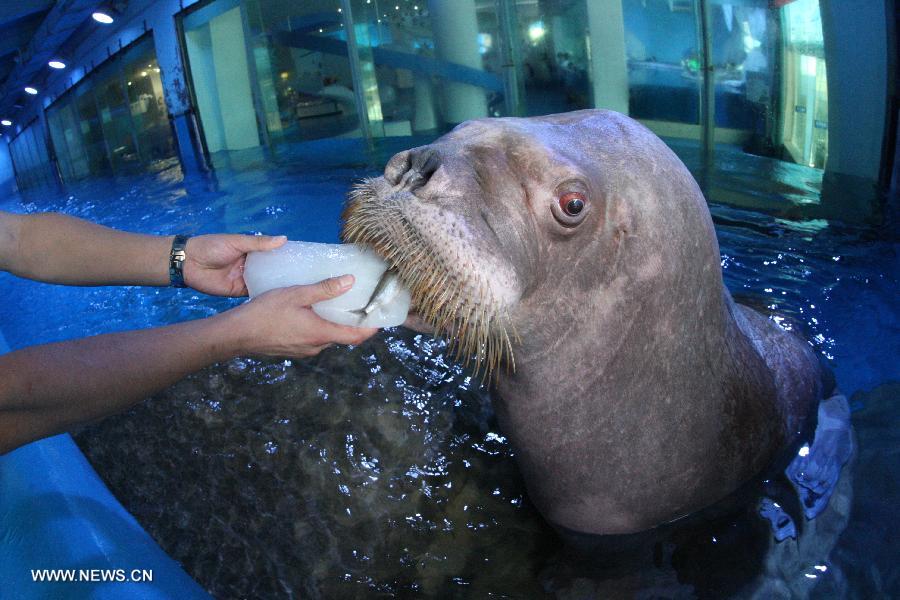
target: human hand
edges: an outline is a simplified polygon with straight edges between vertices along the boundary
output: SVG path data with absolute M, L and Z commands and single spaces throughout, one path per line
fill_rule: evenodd
M 336 297 L 346 292 L 352 287 L 354 280 L 352 274 L 324 280 L 315 284 L 275 289 L 262 294 L 251 301 L 220 315 L 232 319 L 228 326 L 238 340 L 239 354 L 300 358 L 313 356 L 332 344 L 360 344 L 379 330 L 371 328 L 358 328 L 335 324 L 319 317 L 311 308 L 312 304 Z
M 189 238 L 185 250 L 185 259 L 183 267 L 185 285 L 191 288 L 207 294 L 219 296 L 246 296 L 248 292 L 243 276 L 243 268 L 248 252 L 272 250 L 281 246 L 287 241 L 285 236 L 263 236 L 228 234 L 213 234 Z

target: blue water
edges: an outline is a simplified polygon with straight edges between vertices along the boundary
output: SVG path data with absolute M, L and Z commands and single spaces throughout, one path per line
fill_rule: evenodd
M 559 557 L 555 538 L 528 503 L 505 439 L 492 420 L 488 392 L 470 381 L 465 371 L 445 357 L 443 343 L 399 329 L 385 332 L 356 349 L 333 349 L 310 361 L 237 361 L 202 371 L 124 416 L 114 417 L 79 434 L 77 439 L 113 491 L 171 555 L 216 596 L 329 597 L 371 591 L 432 594 L 449 586 L 460 594 L 528 596 L 547 591 L 574 593 L 586 586 Z M 871 409 L 896 421 L 900 410 L 882 398 L 878 407 L 867 406 L 868 391 L 900 378 L 899 242 L 891 223 L 852 225 L 820 217 L 804 219 L 798 204 L 815 205 L 818 182 L 790 169 L 776 180 L 753 160 L 736 160 L 708 179 L 726 282 L 733 293 L 806 337 L 829 366 L 863 421 Z M 60 211 L 121 229 L 159 234 L 229 232 L 285 234 L 294 239 L 335 242 L 345 193 L 352 181 L 374 173 L 389 153 L 368 158 L 341 147 L 325 146 L 307 156 L 235 156 L 212 177 L 183 179 L 177 167 L 134 179 L 94 181 L 60 192 L 8 197 L 0 208 L 16 212 Z M 206 316 L 233 306 L 241 300 L 210 298 L 185 290 L 142 288 L 72 288 L 22 281 L 4 273 L 0 275 L 0 331 L 13 349 L 86 335 L 153 326 Z M 899 573 L 888 558 L 897 554 L 896 541 L 884 540 L 865 549 L 869 556 L 837 546 L 826 574 L 798 567 L 787 578 L 821 577 L 820 593 L 862 597 L 881 592 L 900 593 Z M 769 213 L 716 204 L 716 191 L 755 180 Z M 710 582 L 654 580 L 641 589 L 671 589 L 676 597 L 691 597 Z M 857 477 L 853 493 L 877 509 L 899 501 L 891 489 L 873 492 Z M 862 457 L 874 435 L 857 424 Z M 895 477 L 888 461 L 874 477 Z

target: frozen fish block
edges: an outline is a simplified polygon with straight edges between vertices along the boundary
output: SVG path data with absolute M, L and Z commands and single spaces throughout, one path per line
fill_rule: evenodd
M 336 298 L 314 304 L 312 308 L 320 316 L 335 323 L 363 327 L 388 327 L 400 325 L 405 321 L 410 307 L 411 297 L 409 290 L 399 284 L 382 285 L 379 295 L 367 315 L 363 311 L 389 265 L 370 249 L 352 244 L 327 244 L 292 241 L 275 250 L 249 253 L 244 270 L 244 278 L 251 298 L 275 288 L 314 283 L 328 278 L 350 273 L 355 277 L 354 286 L 346 293 Z

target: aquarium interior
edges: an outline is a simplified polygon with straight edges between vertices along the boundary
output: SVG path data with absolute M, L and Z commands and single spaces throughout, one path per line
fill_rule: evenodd
M 853 29 L 886 7 L 873 3 L 854 12 L 829 2 L 684 2 L 672 0 L 373 3 L 362 0 L 294 4 L 276 0 L 217 1 L 196 3 L 129 3 L 116 50 L 68 80 L 48 78 L 44 106 L 6 135 L 16 190 L 3 196 L 0 209 L 15 212 L 59 211 L 125 230 L 162 234 L 231 232 L 281 234 L 300 240 L 337 243 L 345 194 L 356 180 L 376 175 L 394 152 L 424 144 L 467 118 L 537 115 L 602 106 L 626 112 L 660 135 L 689 167 L 706 195 L 719 240 L 725 282 L 734 295 L 809 341 L 849 400 L 856 441 L 854 459 L 844 470 L 826 516 L 808 522 L 793 514 L 801 532 L 794 542 L 775 542 L 771 528 L 752 510 L 660 546 L 658 553 L 616 570 L 572 556 L 528 501 L 512 452 L 490 409 L 490 391 L 447 354 L 445 342 L 395 327 L 356 347 L 334 348 L 305 361 L 239 359 L 198 372 L 126 413 L 72 432 L 78 447 L 116 498 L 161 548 L 213 597 L 345 597 L 350 596 L 557 597 L 723 597 L 763 590 L 772 597 L 889 597 L 899 593 L 897 502 L 900 343 L 898 204 L 891 186 L 885 98 L 888 41 L 856 41 Z M 27 282 L 0 272 L 0 334 L 8 349 L 122 330 L 155 326 L 212 315 L 244 300 L 206 297 L 190 290 L 146 288 L 70 288 Z M 69 40 L 74 54 L 89 46 L 92 33 Z M 174 60 L 182 60 L 183 79 L 170 75 Z M 849 111 L 848 97 L 863 105 Z

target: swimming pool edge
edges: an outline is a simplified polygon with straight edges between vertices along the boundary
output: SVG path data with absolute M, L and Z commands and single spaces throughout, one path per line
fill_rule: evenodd
M 107 488 L 68 433 L 36 441 L 0 457 L 0 590 L 14 590 L 15 598 L 75 598 L 116 599 L 125 597 L 139 599 L 179 598 L 205 600 L 211 598 L 203 588 L 186 573 L 176 561 L 167 555 Z M 45 569 L 58 570 L 70 581 L 40 581 Z M 0 355 L 9 352 L 10 348 L 0 330 Z

